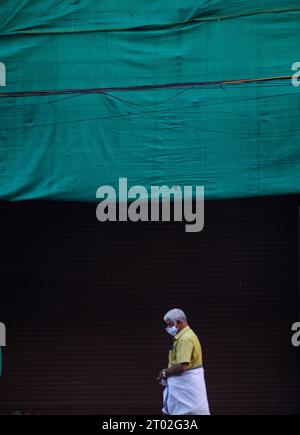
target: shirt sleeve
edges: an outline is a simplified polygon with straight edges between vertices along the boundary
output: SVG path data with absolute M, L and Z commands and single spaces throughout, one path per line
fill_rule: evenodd
M 182 364 L 184 363 L 189 364 L 191 361 L 194 348 L 193 342 L 190 340 L 180 340 L 177 345 L 176 354 L 176 363 L 178 364 Z

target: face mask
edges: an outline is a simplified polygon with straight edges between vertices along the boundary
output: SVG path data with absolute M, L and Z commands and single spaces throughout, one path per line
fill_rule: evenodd
M 178 330 L 178 327 L 177 329 L 175 325 L 171 327 L 167 327 L 166 329 L 167 333 L 168 333 L 173 336 L 175 336 L 177 334 Z

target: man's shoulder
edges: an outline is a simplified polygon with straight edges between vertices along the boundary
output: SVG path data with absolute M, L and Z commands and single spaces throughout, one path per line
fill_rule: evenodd
M 198 339 L 197 335 L 195 333 L 192 329 L 189 329 L 185 334 L 184 333 L 180 339 L 181 340 L 184 342 L 191 341 L 195 341 L 193 340 Z

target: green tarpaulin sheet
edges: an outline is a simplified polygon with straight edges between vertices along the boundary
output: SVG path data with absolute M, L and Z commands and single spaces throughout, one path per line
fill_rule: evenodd
M 0 199 L 13 201 L 35 199 L 96 201 L 96 189 L 102 185 L 118 186 L 119 177 L 127 177 L 129 185 L 142 185 L 149 189 L 151 185 L 205 186 L 205 198 L 212 199 L 300 193 L 300 129 L 299 125 L 300 87 L 293 87 L 290 78 L 293 64 L 300 61 L 300 0 L 65 0 L 1 0 L 0 5 L 0 60 L 6 67 L 6 86 L 0 86 Z M 281 77 L 273 81 L 237 83 L 240 79 Z M 52 91 L 44 94 L 21 94 L 30 91 Z M 235 82 L 230 84 L 215 83 L 224 80 Z

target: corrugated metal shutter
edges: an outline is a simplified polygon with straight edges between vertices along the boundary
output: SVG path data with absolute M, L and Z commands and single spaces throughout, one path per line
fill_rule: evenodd
M 0 320 L 6 323 L 8 336 L 4 356 L 4 376 L 0 383 L 0 414 L 18 409 L 44 414 L 50 413 L 71 414 L 77 413 L 114 414 L 159 414 L 161 407 L 161 390 L 156 381 L 157 372 L 166 365 L 169 339 L 163 328 L 162 316 L 170 307 L 179 306 L 187 312 L 191 325 L 200 337 L 204 351 L 208 391 L 212 412 L 216 414 L 233 413 L 277 413 L 292 414 L 298 410 L 300 396 L 299 391 L 300 381 L 299 350 L 290 346 L 291 324 L 298 320 L 297 229 L 297 198 L 292 197 L 206 203 L 206 224 L 204 232 L 197 234 L 185 234 L 183 224 L 166 223 L 148 224 L 119 223 L 101 224 L 95 219 L 95 206 L 86 204 L 35 202 L 10 204 L 1 202 L 1 283 Z

